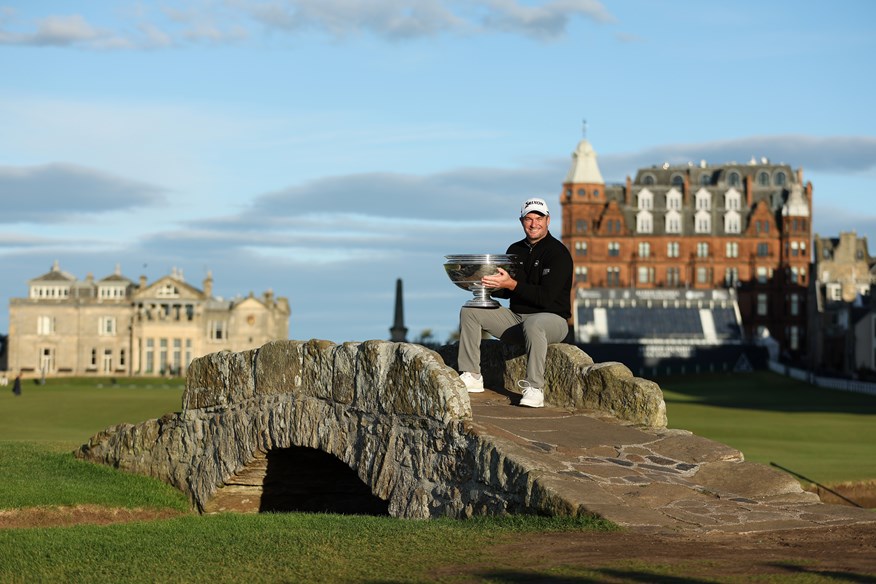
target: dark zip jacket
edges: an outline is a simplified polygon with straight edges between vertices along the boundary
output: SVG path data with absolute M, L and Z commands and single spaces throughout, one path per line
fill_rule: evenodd
M 498 290 L 490 295 L 497 297 L 510 299 L 509 309 L 514 312 L 524 314 L 543 312 L 553 313 L 567 319 L 571 317 L 571 291 L 573 276 L 573 261 L 570 253 L 563 243 L 549 233 L 532 247 L 525 239 L 509 245 L 506 253 L 519 256 L 522 264 L 514 278 L 517 282 L 516 290 Z

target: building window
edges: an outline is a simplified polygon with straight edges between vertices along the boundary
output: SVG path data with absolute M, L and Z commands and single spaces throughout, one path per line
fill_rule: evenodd
M 737 171 L 733 171 L 728 174 L 728 184 L 735 187 L 740 185 L 740 175 Z
M 766 316 L 768 307 L 767 300 L 767 294 L 759 293 L 761 294 L 757 294 L 757 301 L 756 314 L 760 316 Z
M 227 336 L 227 332 L 226 330 L 227 326 L 225 321 L 211 320 L 209 323 L 209 338 L 212 340 L 224 340 Z M 611 249 L 611 244 L 609 244 L 609 249 Z M 616 242 L 615 245 L 619 245 Z
M 652 283 L 654 279 L 654 268 L 646 266 L 642 266 L 638 268 L 638 280 L 639 284 L 643 284 Z
M 708 242 L 697 242 L 697 257 L 701 258 L 705 258 L 709 257 L 709 246 Z
M 126 364 L 126 352 L 124 348 L 121 348 L 119 354 L 119 363 L 120 367 L 124 367 Z
M 761 266 L 756 268 L 756 275 L 758 284 L 763 284 L 767 283 L 768 279 L 768 268 Z
M 790 294 L 790 314 L 793 316 L 798 316 L 800 309 L 800 298 L 798 294 Z
M 741 206 L 741 194 L 734 189 L 730 189 L 725 195 L 725 206 L 726 210 L 740 211 Z
M 576 223 L 576 231 L 579 233 L 586 233 L 587 229 L 587 221 L 585 220 L 577 220 Z
M 165 338 L 159 338 L 159 371 L 163 376 L 168 370 L 168 340 Z
M 728 287 L 732 287 L 736 285 L 739 281 L 738 268 L 730 267 L 725 269 L 725 285 Z
M 786 174 L 782 171 L 780 171 L 775 174 L 775 185 L 778 186 L 784 186 L 786 183 Z
M 640 242 L 638 245 L 638 253 L 639 257 L 644 258 L 650 257 L 650 242 Z
M 828 283 L 826 286 L 826 293 L 828 300 L 833 301 L 840 301 L 842 298 L 842 293 L 841 284 L 837 283 Z
M 725 254 L 727 258 L 738 258 L 739 249 L 738 242 L 726 242 Z
M 648 211 L 640 211 L 637 215 L 637 231 L 640 233 L 651 233 L 653 230 L 653 221 L 651 213 Z
M 608 256 L 619 256 L 620 252 L 620 247 L 619 242 L 609 242 L 608 247 Z
M 192 360 L 192 339 L 186 339 L 185 344 L 185 362 L 187 368 Z M 586 274 L 586 267 L 585 272 Z
M 704 210 L 701 210 L 696 213 L 695 220 L 695 233 L 709 233 L 711 230 L 711 217 L 708 212 Z
M 593 193 L 593 198 L 598 198 L 600 193 L 599 189 L 594 189 L 592 193 Z
M 179 375 L 181 370 L 182 358 L 182 343 L 181 339 L 173 339 L 173 358 L 172 362 L 173 368 L 173 374 Z
M 587 242 L 580 241 L 575 243 L 575 249 L 576 255 L 583 256 L 587 256 Z
M 709 174 L 705 173 L 700 176 L 700 184 L 703 186 L 707 186 L 711 184 L 711 178 Z
M 679 257 L 679 242 L 667 242 L 667 257 L 671 258 L 675 258 Z
M 767 172 L 763 171 L 758 174 L 758 184 L 761 186 L 769 186 L 769 175 Z
M 724 227 L 725 233 L 732 234 L 737 234 L 741 232 L 740 225 L 740 217 L 737 211 L 730 211 L 725 214 L 724 219 Z
M 674 174 L 671 178 L 670 184 L 674 187 L 679 188 L 683 187 L 684 183 L 684 179 L 682 175 L 678 174 Z
M 116 317 L 100 317 L 99 322 L 99 335 L 104 336 L 114 336 L 116 333 Z
M 667 209 L 673 210 L 680 211 L 681 209 L 682 198 L 681 193 L 675 190 L 672 190 L 666 194 L 666 205 Z
M 152 373 L 155 371 L 154 348 L 154 339 L 150 338 L 146 339 L 145 360 L 144 358 L 145 366 L 145 373 Z
M 576 283 L 587 283 L 588 277 L 588 271 L 587 267 L 581 266 L 575 266 L 575 279 Z
M 580 196 L 582 197 L 586 195 L 586 193 L 585 189 L 581 188 L 579 188 L 577 192 L 578 196 Z
M 695 196 L 695 207 L 697 210 L 710 211 L 711 209 L 711 193 L 705 189 L 700 189 Z
M 697 283 L 702 284 L 710 284 L 712 281 L 712 268 L 703 267 L 698 267 L 696 271 Z
M 668 233 L 681 233 L 681 217 L 679 212 L 674 210 L 670 210 L 665 217 L 665 231 Z
M 38 316 L 37 321 L 37 335 L 50 335 L 55 333 L 55 318 L 51 316 Z
M 760 257 L 765 257 L 769 256 L 769 244 L 765 243 L 757 243 L 757 255 Z
M 640 192 L 637 197 L 638 201 L 638 210 L 651 210 L 653 207 L 653 194 L 646 189 Z
M 643 181 L 642 181 L 644 185 L 654 185 L 656 181 L 654 176 L 649 174 L 643 177 Z
M 800 272 L 799 268 L 795 267 L 790 267 L 790 283 L 796 284 L 800 283 Z
M 795 326 L 790 326 L 790 346 L 791 350 L 798 350 L 800 343 L 800 334 L 799 327 Z
M 667 268 L 666 277 L 666 282 L 667 286 L 674 287 L 679 286 L 680 282 L 680 269 L 677 267 L 671 267 Z
M 97 364 L 97 350 L 96 348 L 92 348 L 91 350 L 90 365 L 92 368 L 96 368 Z
M 607 267 L 607 287 L 620 287 L 620 279 L 619 277 L 620 271 L 619 267 Z

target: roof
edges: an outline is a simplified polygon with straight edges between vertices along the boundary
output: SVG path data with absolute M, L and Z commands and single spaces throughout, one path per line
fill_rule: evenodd
M 29 283 L 44 282 L 65 282 L 70 283 L 76 281 L 76 277 L 64 271 L 60 270 L 59 263 L 56 259 L 50 271 L 29 281 Z
M 605 184 L 598 166 L 596 153 L 592 146 L 586 139 L 582 139 L 578 144 L 576 149 L 572 154 L 572 165 L 566 178 L 565 183 Z

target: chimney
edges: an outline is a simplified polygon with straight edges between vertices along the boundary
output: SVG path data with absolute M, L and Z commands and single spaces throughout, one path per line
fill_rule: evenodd
M 752 176 L 746 175 L 744 178 L 745 190 L 746 202 L 747 208 L 751 208 L 753 201 L 753 185 Z
M 213 282 L 212 273 L 208 270 L 206 278 L 203 281 L 203 292 L 205 296 L 209 298 L 212 297 Z
M 147 285 L 147 278 L 144 274 L 139 277 L 139 286 L 140 290 L 144 290 Z

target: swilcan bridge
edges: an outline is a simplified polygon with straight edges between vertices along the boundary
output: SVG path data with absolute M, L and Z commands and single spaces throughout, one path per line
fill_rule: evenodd
M 741 452 L 681 430 L 668 430 L 662 391 L 656 383 L 636 377 L 621 363 L 596 363 L 576 347 L 559 343 L 548 348 L 546 408 L 538 410 L 516 407 L 515 380 L 523 377 L 526 357 L 496 341 L 483 341 L 485 385 L 496 389 L 469 396 L 454 369 L 456 348 L 448 345 L 436 352 L 414 344 L 373 341 L 339 344 L 313 340 L 273 342 L 251 351 L 215 353 L 195 360 L 189 368 L 181 411 L 135 425 L 117 425 L 97 434 L 76 452 L 78 457 L 161 479 L 184 492 L 198 512 L 288 510 L 382 513 L 405 518 L 463 517 L 490 514 L 598 515 L 622 525 L 655 528 L 746 531 L 876 521 L 870 511 L 823 504 L 792 478 L 772 468 L 744 461 Z

